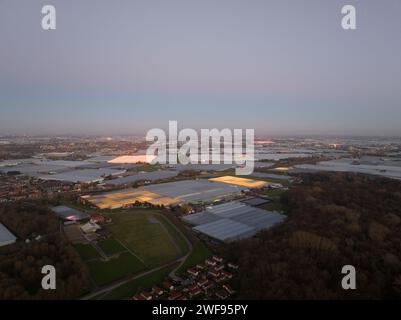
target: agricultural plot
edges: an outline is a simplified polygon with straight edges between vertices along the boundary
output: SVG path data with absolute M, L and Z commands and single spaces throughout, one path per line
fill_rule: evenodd
M 82 259 L 82 260 L 86 261 L 95 259 L 100 258 L 100 256 L 96 249 L 91 245 L 89 244 L 77 244 L 73 246 L 78 252 Z
M 106 240 L 105 240 L 98 242 L 98 245 L 107 256 L 110 256 L 127 251 L 128 250 L 119 243 L 119 242 L 114 239 L 108 239 Z
M 107 261 L 99 259 L 93 260 L 88 262 L 87 264 L 89 268 L 91 276 L 94 280 L 97 285 L 101 286 L 122 278 L 126 276 L 140 272 L 146 268 L 141 261 L 134 256 L 128 252 L 122 254 L 117 258 L 113 258 Z
M 97 286 L 103 286 L 128 276 L 137 274 L 141 272 L 155 267 L 161 264 L 172 261 L 184 255 L 189 249 L 180 234 L 158 210 L 133 210 L 129 211 L 116 212 L 112 214 L 113 223 L 104 226 L 113 236 L 109 239 L 100 241 L 95 244 L 81 244 L 74 246 L 87 265 L 92 279 Z
M 131 212 L 125 212 L 113 214 L 113 223 L 106 228 L 112 233 L 113 237 L 122 242 L 132 253 L 138 257 L 149 267 L 155 266 L 159 264 L 173 259 L 180 254 L 173 243 L 174 239 L 163 226 L 158 218 L 159 223 L 151 222 L 148 218 L 149 214 L 157 218 L 160 213 L 158 211 L 140 210 L 136 210 Z

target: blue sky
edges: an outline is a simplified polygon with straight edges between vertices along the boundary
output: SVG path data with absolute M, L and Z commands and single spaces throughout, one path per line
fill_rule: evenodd
M 178 120 L 181 127 L 207 128 L 255 128 L 257 134 L 285 135 L 298 134 L 363 135 L 401 135 L 401 2 L 397 0 L 365 1 L 309 0 L 300 1 L 236 0 L 100 1 L 71 1 L 1 0 L 0 5 L 0 134 L 77 134 L 126 134 L 143 133 L 150 128 L 167 126 L 168 120 Z M 57 9 L 57 31 L 43 31 L 40 26 L 41 6 L 52 3 Z M 357 7 L 357 31 L 344 31 L 341 27 L 341 6 L 350 3 Z

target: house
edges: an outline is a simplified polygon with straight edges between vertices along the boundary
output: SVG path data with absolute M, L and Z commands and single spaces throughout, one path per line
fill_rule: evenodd
M 231 295 L 235 293 L 235 292 L 228 284 L 224 284 L 222 287 Z
M 224 300 L 228 298 L 229 296 L 228 292 L 224 290 L 218 290 L 220 291 L 216 292 L 216 295 L 219 299 Z
M 204 269 L 204 266 L 200 264 L 197 264 L 196 267 L 197 269 L 202 270 Z
M 106 217 L 100 214 L 94 214 L 93 216 L 92 214 L 90 221 L 93 223 L 109 223 L 113 220 L 109 217 Z
M 200 294 L 202 292 L 200 288 L 197 284 L 195 284 L 187 289 L 189 289 L 189 295 L 191 298 L 195 296 Z
M 169 295 L 168 300 L 177 300 L 181 298 L 182 296 L 183 295 L 179 292 L 173 292 Z
M 205 262 L 207 265 L 211 266 L 215 266 L 217 264 L 215 260 L 211 259 L 207 259 Z
M 167 290 L 174 290 L 174 285 L 169 281 L 165 281 L 163 284 L 163 288 Z
M 142 297 L 146 300 L 152 300 L 152 295 L 147 292 L 141 292 L 140 295 Z
M 187 270 L 187 273 L 193 276 L 195 276 L 195 277 L 199 275 L 199 271 L 194 268 L 191 268 Z
M 213 282 L 209 281 L 208 282 L 207 284 L 203 286 L 203 289 L 206 291 L 215 287 L 215 284 Z
M 240 267 L 237 265 L 232 263 L 228 263 L 228 267 L 232 269 L 236 270 Z
M 215 260 L 217 262 L 222 263 L 223 262 L 223 258 L 222 258 L 218 256 L 214 256 L 212 257 L 214 261 Z
M 220 274 L 219 272 L 213 269 L 210 269 L 208 272 L 208 274 L 215 278 L 217 278 Z
M 152 288 L 152 293 L 157 295 L 159 296 L 163 295 L 164 292 L 163 289 L 159 288 L 161 287 L 155 286 Z
M 198 279 L 197 284 L 199 287 L 203 287 L 207 285 L 209 281 L 208 280 L 207 278 L 204 278 L 199 280 Z
M 224 264 L 220 264 L 221 265 L 217 265 L 215 268 L 215 270 L 220 271 L 222 271 L 224 268 L 225 267 Z
M 227 279 L 225 275 L 221 273 L 220 274 L 220 275 L 214 280 L 218 283 L 222 282 Z
M 221 274 L 223 275 L 228 279 L 230 279 L 234 276 L 232 274 L 226 271 L 221 271 Z
M 132 300 L 135 300 L 140 301 L 141 300 L 145 300 L 141 295 L 137 294 L 138 295 L 133 296 Z

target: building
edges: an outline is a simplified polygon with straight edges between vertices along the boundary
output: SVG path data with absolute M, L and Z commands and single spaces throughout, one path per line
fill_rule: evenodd
M 89 215 L 76 209 L 61 205 L 61 206 L 52 207 L 51 210 L 61 219 L 67 221 L 79 221 L 89 219 L 90 217 Z
M 83 233 L 84 232 L 85 234 L 94 233 L 102 228 L 101 227 L 95 223 L 89 222 L 88 222 L 80 227 Z
M 191 268 L 187 270 L 187 273 L 191 275 L 196 277 L 197 276 L 199 275 L 199 271 L 198 270 L 194 268 Z
M 163 295 L 164 291 L 160 287 L 156 286 L 155 285 L 152 289 L 152 293 L 158 296 L 159 296 Z
M 215 181 L 225 183 L 232 185 L 245 187 L 248 188 L 262 188 L 268 185 L 268 183 L 264 181 L 257 180 L 245 178 L 242 178 L 234 176 L 220 176 L 222 177 L 218 177 L 209 179 L 211 181 Z
M 232 185 L 221 182 L 204 179 L 197 179 L 195 180 L 185 180 L 166 183 L 157 184 L 144 187 L 142 188 L 148 191 L 163 195 L 167 197 L 175 198 L 179 199 L 181 203 L 192 204 L 203 204 L 212 203 L 216 201 L 231 199 L 241 195 L 243 191 L 249 190 L 249 188 L 240 186 Z
M 203 179 L 197 180 L 186 180 L 156 184 L 132 189 L 125 189 L 118 191 L 109 192 L 93 195 L 86 195 L 81 197 L 82 201 L 89 203 L 96 206 L 101 209 L 115 209 L 139 203 L 148 203 L 153 205 L 174 206 L 182 204 L 207 204 L 215 201 L 232 199 L 241 195 L 243 191 L 250 190 L 245 187 L 232 185 L 221 182 L 215 182 Z
M 112 222 L 112 218 L 111 217 L 107 217 L 103 215 L 97 214 L 95 214 L 91 216 L 90 222 L 95 223 L 110 223 Z
M 15 243 L 17 238 L 1 223 L 0 224 L 0 247 L 6 246 L 11 244 Z
M 140 296 L 146 300 L 152 300 L 152 295 L 147 292 L 142 292 L 141 291 Z
M 177 300 L 181 299 L 182 295 L 180 292 L 173 292 L 169 295 L 168 300 Z
M 105 168 L 100 168 L 98 169 L 80 169 L 52 174 L 39 176 L 39 179 L 44 180 L 64 181 L 74 183 L 98 183 L 104 181 L 105 178 L 109 176 L 118 176 L 124 174 L 126 170 L 116 170 Z
M 144 154 L 136 155 L 126 155 L 120 156 L 108 161 L 108 163 L 115 164 L 127 164 L 146 163 L 151 163 L 156 157 L 157 156 L 153 156 Z
M 129 185 L 139 181 L 151 182 L 159 180 L 168 179 L 172 178 L 178 175 L 179 172 L 175 171 L 163 170 L 157 170 L 159 171 L 145 172 L 140 172 L 138 173 L 125 176 L 115 179 L 108 180 L 104 181 L 105 184 L 110 185 L 118 186 L 119 185 L 123 186 L 125 185 Z
M 280 213 L 267 211 L 259 208 L 252 207 L 240 202 L 233 201 L 228 203 L 207 207 L 205 211 L 198 213 L 185 216 L 181 219 L 188 223 L 194 225 L 193 230 L 214 239 L 224 242 L 230 242 L 250 237 L 254 235 L 261 230 L 270 228 L 276 224 L 285 220 L 286 216 Z

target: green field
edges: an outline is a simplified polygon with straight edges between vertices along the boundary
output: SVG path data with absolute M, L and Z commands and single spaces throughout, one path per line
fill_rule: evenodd
M 102 300 L 118 300 L 127 299 L 131 297 L 136 294 L 140 290 L 150 288 L 154 285 L 161 284 L 168 275 L 178 264 L 174 264 L 169 266 L 168 266 L 149 274 L 137 279 L 131 281 L 111 291 L 104 295 L 98 296 L 97 299 Z
M 82 259 L 82 260 L 86 261 L 98 258 L 100 257 L 99 253 L 97 251 L 92 245 L 88 244 L 77 244 L 73 246 L 78 252 Z
M 119 242 L 113 239 L 108 239 L 106 240 L 105 240 L 98 242 L 99 247 L 102 249 L 105 254 L 109 256 L 126 251 L 128 250 L 122 246 Z
M 208 248 L 200 241 L 198 241 L 194 246 L 192 252 L 184 263 L 177 271 L 178 275 L 183 273 L 189 268 L 194 266 L 199 263 L 203 263 L 207 258 L 209 258 L 212 254 Z
M 170 222 L 168 218 L 162 215 L 159 215 L 158 218 L 161 223 L 165 226 L 171 236 L 172 236 L 179 247 L 181 252 L 181 255 L 183 255 L 189 251 L 189 248 L 187 243 L 185 240 L 177 230 L 175 226 L 174 226 L 172 222 Z
M 91 277 L 97 286 L 102 286 L 130 275 L 134 275 L 140 272 L 174 260 L 188 252 L 189 248 L 185 240 L 168 219 L 158 210 L 136 209 L 128 211 L 115 211 L 111 214 L 113 221 L 104 227 L 112 234 L 112 238 L 98 242 L 97 245 L 110 259 L 105 261 L 92 245 L 88 244 L 81 244 L 74 246 L 88 266 Z
M 158 211 L 142 210 L 134 210 L 129 212 L 115 213 L 112 216 L 114 222 L 106 227 L 111 232 L 113 236 L 119 240 L 136 255 L 142 259 L 148 267 L 152 267 L 175 258 L 178 254 L 176 248 L 172 242 L 170 237 L 161 225 L 156 217 L 160 214 Z M 156 224 L 149 221 L 148 216 L 153 216 L 156 221 Z
M 89 268 L 92 279 L 93 278 L 97 285 L 101 286 L 121 278 L 130 274 L 134 274 L 145 269 L 145 266 L 135 257 L 127 252 L 122 254 L 117 258 L 111 259 L 108 261 L 103 261 L 99 259 L 90 261 L 87 264 Z

